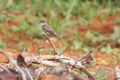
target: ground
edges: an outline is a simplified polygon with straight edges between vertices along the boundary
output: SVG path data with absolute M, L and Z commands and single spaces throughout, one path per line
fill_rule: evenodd
M 29 35 L 25 34 L 22 32 L 17 32 L 9 34 L 11 31 L 12 33 L 12 29 L 11 29 L 13 25 L 19 26 L 20 24 L 18 22 L 21 17 L 28 21 L 31 19 L 23 13 L 7 12 L 6 15 L 9 16 L 13 14 L 17 16 L 17 19 L 9 21 L 5 23 L 0 23 L 0 25 L 3 29 L 3 26 L 6 30 L 5 30 L 0 30 L 0 38 L 8 45 L 2 49 L 6 51 L 13 57 L 16 58 L 17 56 L 21 51 L 21 50 L 17 48 L 21 43 L 21 46 L 23 41 L 26 46 L 27 44 L 27 54 L 24 54 L 24 57 L 31 55 L 38 55 L 37 52 L 38 48 L 42 47 L 43 46 L 45 47 L 41 52 L 40 54 L 51 54 L 47 52 L 49 52 L 50 46 L 48 42 L 44 38 L 34 37 L 35 36 L 30 37 Z M 90 19 L 92 23 L 90 24 L 86 24 L 69 28 L 66 30 L 67 34 L 68 35 L 62 38 L 63 42 L 53 37 L 51 39 L 54 43 L 55 45 L 58 49 L 61 48 L 61 47 L 65 49 L 63 51 L 64 55 L 68 56 L 72 58 L 76 58 L 81 55 L 86 54 L 86 52 L 82 50 L 73 50 L 75 49 L 70 50 L 70 46 L 74 46 L 72 41 L 68 44 L 69 46 L 63 46 L 69 41 L 68 38 L 70 38 L 74 36 L 76 31 L 80 32 L 80 37 L 84 39 L 86 34 L 88 30 L 94 30 L 99 32 L 104 35 L 111 34 L 113 31 L 114 27 L 120 25 L 115 22 L 116 17 L 120 17 L 120 13 L 117 13 L 117 14 L 113 16 L 114 15 L 106 15 L 106 17 L 104 21 L 103 21 L 98 17 L 100 16 L 96 16 Z M 105 76 L 102 76 L 106 78 L 105 80 L 113 80 L 115 79 L 114 68 L 115 66 L 119 66 L 120 68 L 120 64 L 119 60 L 116 60 L 116 54 L 111 53 L 109 54 L 104 52 L 102 53 L 98 50 L 93 54 L 92 55 L 94 59 L 94 63 L 96 63 L 92 65 L 87 67 L 88 71 L 89 70 L 95 74 L 100 72 L 103 68 L 105 72 Z M 8 62 L 6 58 L 2 55 L 0 55 L 0 63 L 3 64 Z M 114 47 L 112 48 L 120 52 L 120 46 L 116 46 L 118 47 Z M 92 50 L 93 49 L 97 46 L 91 46 Z M 30 24 L 33 29 L 35 26 L 31 24 Z M 4 32 L 7 30 L 10 31 L 8 32 L 8 33 Z M 16 34 L 18 36 L 18 40 L 16 36 Z M 111 44 L 111 42 L 107 42 L 110 44 Z M 102 80 L 102 78 L 100 79 Z

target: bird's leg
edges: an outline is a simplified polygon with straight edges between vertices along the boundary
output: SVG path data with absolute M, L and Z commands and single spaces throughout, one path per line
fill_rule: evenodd
M 42 35 L 48 40 L 54 51 L 54 54 L 58 54 L 57 50 L 55 46 L 46 34 L 43 32 Z

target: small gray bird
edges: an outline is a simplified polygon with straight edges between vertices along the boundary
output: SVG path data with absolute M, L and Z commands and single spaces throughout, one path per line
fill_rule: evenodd
M 60 39 L 60 38 L 54 30 L 43 20 L 41 20 L 40 23 L 41 26 L 43 31 L 48 35 L 52 35 Z

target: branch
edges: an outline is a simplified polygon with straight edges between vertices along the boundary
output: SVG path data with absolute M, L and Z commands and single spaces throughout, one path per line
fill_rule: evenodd
M 4 66 L 0 65 L 0 69 L 1 68 L 9 73 L 11 73 L 9 69 L 8 69 Z
M 88 71 L 86 70 L 80 61 L 76 61 L 76 60 L 70 58 L 63 55 L 54 55 L 56 56 L 51 56 L 51 59 L 57 60 L 64 63 L 68 64 L 74 67 L 79 69 L 87 75 L 90 80 L 95 80 L 94 76 Z M 44 65 L 49 66 L 50 66 L 54 67 L 60 65 L 54 62 L 41 59 L 40 60 L 38 55 L 38 57 L 34 56 L 36 57 L 29 57 L 25 58 L 25 60 L 30 61 L 35 61 L 39 62 Z M 49 57 L 50 59 L 50 56 Z
M 76 59 L 79 61 L 80 61 L 90 56 L 92 52 L 92 50 L 90 50 L 86 55 L 81 58 Z
M 67 77 L 64 75 L 64 72 L 67 72 L 66 76 L 68 73 L 69 75 L 70 73 L 69 78 L 71 74 L 71 77 L 75 78 L 73 79 L 76 80 L 86 80 L 88 79 L 84 78 L 78 73 L 65 66 L 57 66 L 59 67 L 55 67 L 52 71 L 51 70 L 52 74 L 65 78 L 63 77 Z M 69 79 L 68 78 L 68 80 L 69 80 Z
M 58 54 L 56 47 L 54 45 L 47 35 L 44 33 L 42 33 L 44 37 L 48 40 L 54 51 L 54 54 Z
M 117 65 L 115 68 L 115 73 L 116 79 L 114 80 L 120 80 L 120 70 Z
M 10 63 L 14 65 L 15 67 L 20 73 L 22 77 L 22 80 L 27 80 L 26 75 L 24 72 L 17 64 L 6 52 L 0 49 L 0 53 L 2 53 L 5 57 L 6 55 L 6 57 L 10 62 Z
M 87 74 L 87 75 L 89 79 L 90 80 L 96 80 L 94 76 L 87 70 L 84 68 L 80 68 L 80 70 L 86 74 Z
M 29 56 L 31 57 L 26 57 L 25 60 L 25 62 L 34 62 L 45 65 L 50 67 L 54 67 L 59 65 L 59 64 L 51 61 L 45 60 L 44 60 L 38 56 Z
M 88 79 L 84 78 L 78 73 L 68 68 L 67 68 L 69 73 L 73 76 L 75 80 L 86 80 Z

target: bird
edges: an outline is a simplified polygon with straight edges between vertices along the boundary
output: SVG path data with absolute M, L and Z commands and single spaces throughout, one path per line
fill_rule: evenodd
M 52 27 L 47 24 L 44 20 L 40 20 L 40 25 L 45 34 L 49 35 L 47 36 L 51 35 L 58 38 L 59 39 L 60 39 L 59 35 L 52 29 Z

